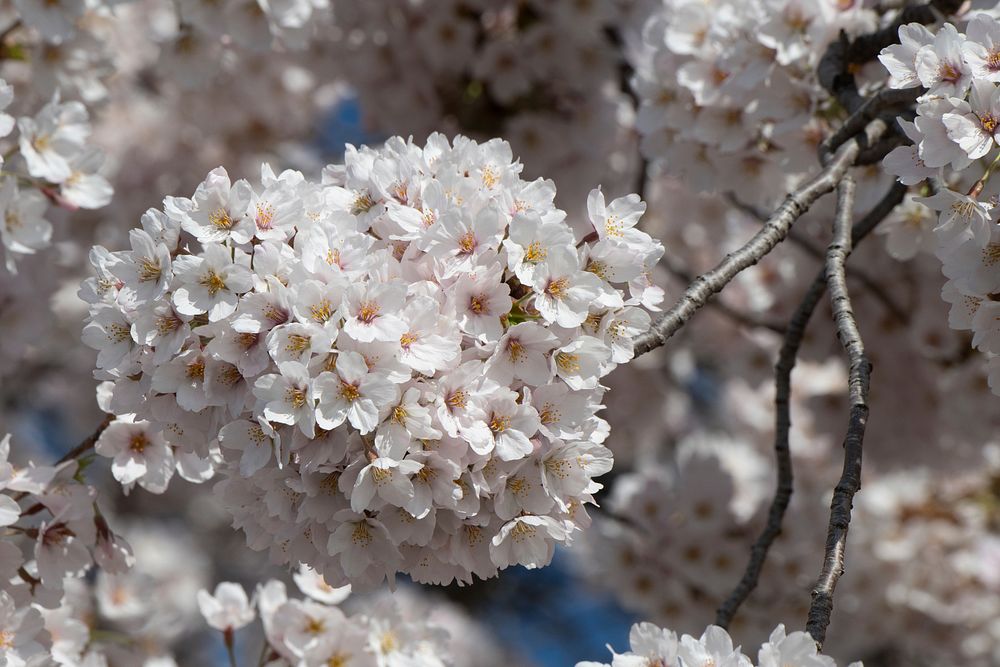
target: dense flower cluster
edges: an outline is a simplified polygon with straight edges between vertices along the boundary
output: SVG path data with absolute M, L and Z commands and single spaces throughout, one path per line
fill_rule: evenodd
M 414 667 L 444 667 L 451 664 L 448 647 L 449 637 L 447 630 L 430 622 L 424 617 L 408 613 L 391 596 L 366 604 L 362 612 L 349 616 L 337 606 L 350 595 L 350 587 L 333 588 L 311 569 L 301 568 L 294 581 L 307 597 L 302 599 L 288 597 L 285 584 L 277 579 L 259 585 L 252 601 L 240 585 L 229 582 L 220 583 L 212 594 L 202 589 L 198 594 L 199 605 L 208 625 L 225 633 L 231 633 L 250 624 L 260 612 L 266 644 L 262 654 L 269 665 L 304 667 L 315 665 L 340 665 L 346 667 L 389 667 L 393 665 L 408 665 Z
M 896 88 L 926 88 L 916 107 L 917 116 L 913 121 L 899 120 L 914 145 L 897 148 L 884 159 L 884 168 L 909 186 L 931 179 L 935 184 L 935 193 L 917 200 L 938 213 L 937 224 L 931 229 L 919 219 L 907 231 L 931 248 L 940 260 L 947 280 L 941 295 L 951 306 L 948 323 L 955 329 L 972 331 L 972 345 L 989 357 L 989 383 L 994 393 L 1000 394 L 1000 232 L 996 185 L 988 182 L 1000 156 L 996 150 L 1000 127 L 1000 76 L 997 65 L 1000 55 L 1000 22 L 993 16 L 978 13 L 970 20 L 963 34 L 952 24 L 944 23 L 935 35 L 920 24 L 903 25 L 899 32 L 900 43 L 883 49 L 880 58 L 890 74 L 889 86 Z M 982 171 L 972 166 L 977 160 L 993 159 Z
M 0 158 L 3 171 L 0 181 L 0 236 L 6 256 L 5 266 L 8 271 L 16 272 L 16 256 L 32 254 L 51 243 L 52 225 L 44 217 L 50 203 L 72 210 L 101 208 L 110 201 L 112 189 L 107 180 L 97 173 L 103 160 L 101 152 L 86 142 L 91 130 L 86 109 L 80 102 L 60 102 L 57 95 L 33 116 L 24 116 L 17 119 L 3 112 L 13 101 L 13 88 L 0 78 L 0 139 L 7 137 L 17 128 L 17 143 Z
M 611 466 L 606 423 L 598 417 L 604 374 L 632 358 L 632 338 L 646 330 L 663 292 L 650 283 L 649 272 L 664 248 L 635 227 L 645 207 L 634 194 L 608 203 L 599 189 L 587 200 L 593 232 L 578 243 L 553 201 L 554 187 L 546 181 L 523 182 L 507 143 L 497 140 L 480 145 L 459 136 L 453 146 L 437 134 L 423 148 L 395 139 L 380 150 L 350 150 L 345 166 L 327 168 L 323 184 L 309 183 L 299 173 L 263 170 L 261 190 L 215 169 L 191 199 L 166 198 L 163 212 L 151 209 L 131 236 L 132 250 L 113 253 L 96 247 L 91 258 L 98 276 L 85 282 L 80 295 L 93 305 L 83 341 L 98 351 L 98 377 L 106 381 L 99 398 L 105 410 L 120 416 L 96 443 L 120 483 L 163 493 L 175 469 L 188 480 L 207 480 L 222 459 L 226 479 L 216 488 L 253 548 L 268 549 L 276 562 L 310 563 L 330 581 L 377 583 L 401 570 L 421 581 L 444 582 L 491 576 L 508 565 L 541 566 L 586 518 L 582 506 L 600 486 L 592 480 Z
M 323 600 L 286 600 L 277 581 L 261 586 L 253 599 L 230 585 L 195 596 L 208 580 L 256 579 L 262 556 L 234 548 L 229 518 L 277 564 L 313 563 L 333 583 L 373 584 L 399 570 L 420 581 L 472 581 L 513 563 L 540 564 L 590 518 L 582 511 L 615 453 L 616 481 L 573 557 L 641 617 L 697 636 L 739 577 L 772 491 L 773 361 L 783 328 L 830 236 L 824 201 L 767 260 L 740 275 L 663 349 L 610 376 L 661 297 L 648 274 L 662 249 L 632 226 L 643 205 L 632 196 L 607 204 L 592 183 L 614 192 L 637 175 L 635 124 L 654 167 L 645 189 L 651 203 L 641 227 L 671 247 L 670 272 L 697 275 L 759 228 L 759 216 L 817 163 L 816 147 L 844 117 L 815 80 L 816 64 L 830 41 L 890 24 L 896 3 L 777 0 L 436 1 L 326 0 L 141 0 L 123 3 L 17 0 L 2 11 L 3 100 L 7 99 L 0 227 L 11 274 L 0 271 L 1 372 L 0 432 L 47 446 L 94 422 L 89 350 L 73 344 L 89 304 L 88 343 L 99 351 L 100 407 L 119 416 L 97 443 L 120 484 L 167 495 L 133 494 L 121 508 L 134 514 L 185 515 L 222 558 L 212 576 L 194 544 L 126 535 L 142 567 L 81 578 L 87 559 L 76 546 L 55 560 L 73 570 L 56 592 L 42 580 L 38 543 L 62 536 L 50 507 L 10 486 L 18 508 L 0 550 L 24 568 L 7 570 L 15 646 L 1 657 L 89 667 L 204 664 L 191 619 L 199 597 L 211 625 L 225 633 L 261 614 L 273 665 L 443 663 L 443 636 L 407 619 L 383 634 L 376 621 L 397 617 L 391 606 L 326 608 L 343 594 L 307 570 L 295 577 Z M 859 216 L 894 174 L 914 191 L 878 227 L 896 264 L 870 240 L 857 249 L 847 279 L 874 367 L 864 491 L 855 504 L 848 561 L 825 651 L 877 663 L 994 665 L 998 660 L 997 505 L 996 418 L 983 366 L 968 347 L 996 355 L 996 166 L 996 20 L 961 16 L 939 30 L 909 25 L 883 57 L 894 87 L 926 87 L 915 117 L 900 119 L 914 145 L 896 150 L 883 165 L 856 169 Z M 844 365 L 830 324 L 815 317 L 803 346 L 792 392 L 796 493 L 757 589 L 730 627 L 737 644 L 758 647 L 778 622 L 799 627 L 818 566 L 843 427 Z M 297 172 L 264 170 L 254 187 L 215 170 L 192 198 L 169 198 L 128 234 L 153 192 L 186 192 L 215 163 L 243 173 L 266 161 L 314 174 L 344 137 L 314 135 L 325 110 L 352 96 L 365 126 L 348 130 L 351 142 L 414 132 L 421 147 L 393 139 L 381 150 L 353 150 L 317 184 Z M 723 632 L 710 628 L 700 640 L 646 627 L 619 664 L 752 664 Z M 831 664 L 797 633 L 770 639 L 791 653 L 758 658 L 761 665 Z M 116 195 L 99 217 L 63 211 L 109 199 L 92 145 L 103 146 Z M 92 545 L 85 519 L 64 527 L 96 559 L 102 519 L 97 513 Z M 434 129 L 511 141 L 448 146 Z M 855 73 L 864 95 L 887 79 L 878 63 Z M 757 205 L 738 212 L 720 197 L 693 197 L 683 183 Z M 449 652 L 464 666 L 485 654 L 478 639 Z M 74 298 L 84 257 L 131 241 L 91 255 L 99 276 Z M 175 474 L 195 482 L 222 477 L 215 490 L 170 487 Z M 93 499 L 76 467 L 71 497 Z M 628 95 L 629 63 L 641 109 Z M 1000 364 L 989 362 L 995 391 Z M 524 183 L 524 174 L 558 179 Z
M 339 74 L 357 96 L 367 126 L 380 133 L 425 137 L 432 132 L 459 133 L 477 138 L 504 137 L 524 162 L 527 175 L 553 178 L 559 190 L 561 206 L 574 213 L 571 203 L 581 201 L 593 183 L 600 182 L 609 188 L 631 183 L 637 166 L 632 107 L 621 75 L 625 54 L 624 44 L 635 40 L 645 4 L 638 0 L 603 0 L 596 2 L 485 0 L 348 0 L 337 3 L 335 24 L 347 38 L 322 43 L 340 69 Z
M 78 587 L 80 579 L 96 565 L 104 572 L 114 574 L 125 572 L 134 561 L 130 545 L 112 531 L 97 507 L 95 489 L 79 480 L 81 463 L 73 458 L 52 467 L 32 464 L 16 465 L 11 460 L 11 435 L 6 435 L 0 442 L 0 523 L 6 536 L 0 542 L 0 623 L 3 640 L 0 644 L 0 662 L 6 665 L 47 664 L 44 660 L 49 655 L 58 665 L 79 665 L 80 652 L 72 649 L 78 638 L 89 636 L 84 623 L 64 619 L 59 610 Z
M 662 629 L 650 623 L 639 623 L 632 627 L 629 638 L 631 651 L 621 654 L 615 653 L 611 663 L 579 662 L 575 667 L 629 667 L 641 665 L 657 665 L 687 667 L 707 667 L 716 665 L 730 667 L 754 667 L 754 663 L 735 646 L 727 631 L 717 626 L 709 626 L 699 638 L 684 634 L 679 640 L 675 633 L 667 629 Z M 816 644 L 810 635 L 800 631 L 787 634 L 783 625 L 777 625 L 766 642 L 759 648 L 757 663 L 758 667 L 836 667 L 836 662 L 831 658 L 818 653 Z M 861 667 L 861 663 L 855 662 L 848 667 Z
M 744 202 L 771 206 L 816 163 L 816 149 L 830 130 L 830 97 L 816 83 L 815 68 L 825 48 L 842 30 L 852 35 L 875 27 L 876 14 L 862 2 L 779 0 L 712 0 L 665 0 L 643 27 L 643 48 L 636 57 L 634 86 L 641 102 L 636 121 L 643 153 L 656 162 L 664 162 L 669 173 L 680 173 L 695 190 L 718 192 L 729 189 Z

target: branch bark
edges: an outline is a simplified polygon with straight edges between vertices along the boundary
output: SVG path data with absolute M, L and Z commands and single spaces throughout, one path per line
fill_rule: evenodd
M 831 42 L 817 66 L 817 75 L 819 82 L 844 108 L 850 114 L 855 113 L 865 102 L 865 98 L 859 94 L 852 67 L 874 60 L 882 49 L 898 42 L 898 27 L 912 22 L 927 24 L 958 11 L 964 0 L 932 0 L 925 4 L 903 7 L 891 23 L 879 30 L 850 39 L 842 32 L 837 40 Z
M 711 301 L 709 305 L 736 324 L 753 329 L 765 329 L 780 335 L 785 335 L 785 328 L 781 323 L 749 313 L 744 312 L 730 306 L 721 300 Z M 685 269 L 679 266 L 669 258 L 665 256 L 661 260 L 664 264 L 668 272 L 687 284 L 694 282 L 693 276 Z
M 788 196 L 780 206 L 744 246 L 729 254 L 713 269 L 695 279 L 676 303 L 644 334 L 636 338 L 634 344 L 636 357 L 662 345 L 680 329 L 705 304 L 743 270 L 757 263 L 787 236 L 794 221 L 807 212 L 814 202 L 837 186 L 864 148 L 877 142 L 887 130 L 888 124 L 879 118 L 866 125 L 863 133 L 854 137 L 839 148 L 825 167 Z
M 812 601 L 808 614 L 806 629 L 821 649 L 833 609 L 833 598 L 836 586 L 844 571 L 847 538 L 854 496 L 860 488 L 863 444 L 869 409 L 867 405 L 871 365 L 866 355 L 862 338 L 855 319 L 845 276 L 845 263 L 853 248 L 850 228 L 851 210 L 853 206 L 855 185 L 853 177 L 848 173 L 838 187 L 838 202 L 834 225 L 834 237 L 828 251 L 826 274 L 838 337 L 850 362 L 849 385 L 850 412 L 847 433 L 844 440 L 844 460 L 842 474 L 833 495 L 822 571 L 812 593 Z
M 789 322 L 775 368 L 775 404 L 776 408 L 775 427 L 775 452 L 777 472 L 776 490 L 769 510 L 766 525 L 752 547 L 749 562 L 742 578 L 728 598 L 718 607 L 715 624 L 727 628 L 738 610 L 756 587 L 770 547 L 780 534 L 784 516 L 793 492 L 793 468 L 789 449 L 791 381 L 791 376 L 807 326 L 827 287 L 827 276 L 825 266 L 814 279 Z M 874 229 L 902 200 L 908 188 L 896 181 L 883 197 L 851 230 L 852 244 L 858 243 Z

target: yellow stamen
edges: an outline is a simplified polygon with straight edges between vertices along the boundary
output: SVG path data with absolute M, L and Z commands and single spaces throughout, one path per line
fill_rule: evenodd
M 210 223 L 218 229 L 223 230 L 228 230 L 232 228 L 235 223 L 229 213 L 226 209 L 220 207 L 211 213 L 208 218 Z
M 563 372 L 572 373 L 580 371 L 581 367 L 579 363 L 579 355 L 563 352 L 556 353 L 556 361 L 557 365 Z
M 565 277 L 556 279 L 550 280 L 544 291 L 555 299 L 561 299 L 565 297 L 569 287 L 569 280 Z
M 286 390 L 285 399 L 294 409 L 298 409 L 302 407 L 306 404 L 306 394 L 304 390 L 297 388 L 291 387 Z
M 537 263 L 543 261 L 547 256 L 547 250 L 542 247 L 541 243 L 537 241 L 532 241 L 525 250 L 524 262 L 529 263 Z
M 357 317 L 358 320 L 366 324 L 371 324 L 380 315 L 380 306 L 377 302 L 371 301 L 362 304 Z
M 356 385 L 348 383 L 342 380 L 340 390 L 340 397 L 349 402 L 352 402 L 360 398 L 360 391 Z
M 209 270 L 201 279 L 199 283 L 206 288 L 210 296 L 214 296 L 223 290 L 227 289 L 226 283 L 224 281 L 214 270 Z

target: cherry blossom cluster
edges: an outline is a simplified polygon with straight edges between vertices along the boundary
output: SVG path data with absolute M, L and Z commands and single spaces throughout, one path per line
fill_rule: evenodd
M 348 616 L 338 605 L 350 595 L 350 586 L 335 588 L 327 584 L 321 576 L 307 568 L 301 568 L 295 576 L 295 583 L 306 596 L 302 599 L 288 597 L 285 584 L 277 579 L 258 585 L 252 601 L 239 583 L 221 582 L 212 594 L 202 589 L 198 595 L 199 606 L 208 625 L 222 632 L 231 647 L 234 632 L 250 624 L 259 613 L 266 643 L 263 653 L 266 664 L 302 667 L 313 665 L 348 665 L 359 667 L 373 667 L 385 665 L 411 665 L 415 667 L 444 667 L 451 664 L 448 647 L 448 631 L 428 621 L 426 617 L 407 613 L 394 597 L 385 597 L 366 604 L 361 612 Z
M 637 165 L 634 134 L 630 131 L 634 113 L 621 76 L 626 44 L 636 40 L 645 4 L 636 0 L 605 0 L 594 2 L 443 0 L 428 3 L 418 0 L 349 0 L 337 3 L 335 24 L 347 38 L 326 40 L 322 45 L 339 68 L 341 78 L 357 95 L 367 126 L 383 133 L 424 137 L 434 131 L 461 133 L 475 138 L 504 137 L 525 163 L 526 175 L 553 177 L 565 202 L 582 200 L 592 183 L 601 182 L 607 187 L 632 182 Z
M 66 651 L 67 644 L 88 636 L 87 626 L 79 622 L 63 623 L 59 611 L 66 599 L 71 598 L 81 579 L 96 566 L 111 575 L 125 572 L 134 561 L 130 545 L 112 531 L 96 504 L 96 489 L 80 481 L 81 462 L 74 459 L 52 466 L 34 464 L 16 465 L 11 461 L 11 436 L 7 435 L 0 442 L 0 524 L 4 529 L 4 537 L 0 542 L 0 635 L 0 661 L 8 665 L 45 664 L 43 658 L 50 655 L 59 665 L 77 665 Z
M 879 56 L 889 73 L 890 88 L 923 88 L 912 122 L 902 118 L 898 121 L 913 144 L 894 149 L 884 160 L 884 168 L 908 186 L 933 181 L 925 196 L 916 200 L 938 213 L 936 223 L 916 215 L 908 229 L 910 238 L 923 239 L 912 244 L 930 248 L 940 260 L 947 280 L 941 295 L 951 306 L 948 323 L 956 330 L 972 331 L 972 346 L 989 356 L 989 384 L 995 394 L 1000 394 L 1000 296 L 1000 210 L 997 206 L 997 186 L 989 181 L 1000 155 L 996 149 L 1000 128 L 1000 22 L 989 14 L 975 14 L 962 33 L 952 23 L 944 23 L 935 34 L 920 24 L 903 25 L 899 31 L 899 44 L 885 48 Z
M 23 116 L 17 119 L 3 112 L 13 101 L 13 89 L 0 78 L 0 139 L 8 137 L 17 129 L 16 142 L 0 159 L 0 237 L 4 247 L 7 271 L 16 272 L 16 256 L 33 254 L 50 244 L 52 233 L 51 223 L 44 217 L 51 202 L 69 210 L 102 208 L 110 201 L 112 190 L 107 180 L 97 173 L 103 160 L 101 152 L 86 142 L 91 131 L 87 110 L 78 102 L 60 102 L 57 95 L 32 116 Z
M 82 0 L 18 0 L 7 15 L 3 40 L 16 59 L 27 63 L 30 74 L 30 87 L 37 92 L 50 95 L 57 87 L 90 103 L 103 99 L 108 93 L 108 77 L 135 55 L 116 53 L 108 37 L 115 32 L 115 24 L 136 9 L 155 18 L 144 26 L 141 39 L 161 54 L 159 69 L 176 75 L 178 81 L 189 86 L 202 86 L 215 77 L 222 68 L 245 55 L 276 50 L 302 50 L 331 19 L 329 3 L 322 0 L 301 0 L 279 3 L 250 0 L 230 0 L 226 2 L 191 0 L 173 4 L 149 0 L 130 0 L 124 3 L 104 2 L 87 3 Z
M 114 70 L 113 50 L 106 45 L 107 25 L 105 3 L 86 3 L 81 0 L 61 0 L 57 3 L 34 0 L 19 0 L 6 6 L 0 14 L 0 43 L 4 56 L 4 75 L 33 105 L 58 93 L 67 99 L 78 99 L 89 105 L 107 96 L 108 79 Z
M 70 667 L 104 667 L 108 664 L 125 667 L 177 667 L 178 661 L 172 652 L 182 636 L 191 644 L 192 632 L 202 626 L 196 600 L 197 591 L 204 586 L 209 563 L 200 547 L 182 530 L 154 524 L 151 528 L 130 527 L 123 532 L 134 551 L 135 561 L 130 569 L 112 572 L 98 568 L 95 577 L 64 579 L 65 593 L 57 605 L 47 609 L 36 601 L 35 607 L 41 613 L 45 628 L 53 640 L 46 654 L 55 664 Z
M 155 24 L 151 28 L 162 44 L 162 70 L 172 76 L 174 80 L 189 88 L 206 88 L 235 68 L 233 63 L 238 63 L 240 71 L 251 68 L 256 55 L 302 51 L 326 31 L 340 32 L 330 26 L 332 20 L 331 3 L 327 0 L 293 0 L 289 2 L 266 2 L 262 0 L 187 0 L 175 4 L 176 14 L 169 30 L 164 30 Z
M 424 147 L 393 138 L 380 150 L 350 148 L 344 165 L 326 169 L 322 183 L 311 183 L 295 172 L 262 171 L 261 188 L 230 179 L 222 168 L 213 171 L 190 199 L 169 197 L 130 234 L 131 250 L 112 253 L 98 246 L 90 256 L 97 276 L 86 281 L 79 295 L 93 305 L 82 340 L 98 351 L 99 403 L 118 417 L 96 443 L 121 485 L 163 493 L 175 471 L 193 482 L 208 479 L 221 464 L 225 478 L 216 489 L 254 549 L 268 549 L 275 562 L 310 563 L 330 581 L 375 584 L 401 570 L 421 581 L 443 583 L 489 577 L 510 564 L 540 567 L 587 517 L 582 506 L 600 486 L 592 479 L 610 469 L 606 422 L 596 415 L 604 391 L 600 378 L 633 356 L 632 339 L 646 330 L 663 294 L 648 277 L 664 248 L 635 226 L 646 207 L 635 194 L 608 202 L 598 189 L 588 199 L 591 232 L 578 241 L 552 202 L 556 191 L 548 180 L 523 181 L 506 141 L 476 142 L 433 135 Z
M 739 578 L 744 562 L 745 545 L 753 536 L 746 523 L 757 516 L 735 513 L 737 489 L 741 500 L 747 499 L 747 482 L 735 477 L 736 462 L 742 459 L 751 464 L 759 463 L 743 442 L 729 441 L 717 442 L 717 451 L 712 451 L 703 439 L 681 443 L 681 454 L 673 467 L 645 460 L 638 471 L 617 476 L 593 528 L 584 537 L 582 550 L 574 554 L 582 572 L 597 585 L 615 593 L 625 606 L 645 618 L 690 631 L 690 622 L 711 614 Z M 769 624 L 786 619 L 773 597 L 762 623 Z M 754 624 L 754 632 L 770 631 L 770 626 L 764 629 Z M 758 615 L 750 611 L 747 617 L 757 619 Z M 750 464 L 743 471 L 754 469 Z
M 736 646 L 725 629 L 711 624 L 698 639 L 686 634 L 679 639 L 673 631 L 660 628 L 650 623 L 640 623 L 633 626 L 630 633 L 630 651 L 620 654 L 615 653 L 611 663 L 579 662 L 575 667 L 630 667 L 634 665 L 656 665 L 688 667 L 716 665 L 731 667 L 754 667 L 754 662 Z M 778 625 L 758 651 L 757 667 L 836 667 L 836 662 L 831 658 L 818 653 L 815 641 L 807 633 L 800 631 L 787 634 L 784 625 Z M 848 667 L 862 667 L 862 663 L 856 661 Z
M 640 101 L 636 123 L 643 153 L 670 173 L 681 175 L 695 190 L 715 192 L 729 190 L 746 203 L 773 206 L 816 162 L 816 149 L 831 129 L 828 120 L 835 113 L 828 96 L 816 82 L 815 68 L 826 47 L 842 30 L 854 35 L 876 26 L 876 13 L 861 2 L 786 0 L 663 0 L 643 28 L 643 46 L 633 59 L 636 73 L 633 84 Z

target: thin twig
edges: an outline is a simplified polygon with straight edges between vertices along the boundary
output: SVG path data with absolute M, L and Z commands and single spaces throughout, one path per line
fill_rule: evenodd
M 812 599 L 807 620 L 807 630 L 821 649 L 833 609 L 833 597 L 836 586 L 844 570 L 846 544 L 854 495 L 860 489 L 863 441 L 869 410 L 867 403 L 871 368 L 854 315 L 845 275 L 845 262 L 852 249 L 850 223 L 855 187 L 853 176 L 847 174 L 838 187 L 838 202 L 834 225 L 834 237 L 828 251 L 827 274 L 831 305 L 839 339 L 849 359 L 849 389 L 850 411 L 848 428 L 844 441 L 844 461 L 842 475 L 834 491 L 822 571 L 812 593 Z
M 618 68 L 618 76 L 619 88 L 631 101 L 635 115 L 638 116 L 641 100 L 632 83 L 632 79 L 635 73 L 632 63 L 624 54 L 625 40 L 621 32 L 617 29 L 607 28 L 604 34 L 613 48 L 619 52 L 620 58 Z M 645 192 L 648 181 L 649 161 L 638 147 L 637 140 L 638 165 L 635 185 L 633 190 L 641 199 L 645 200 Z
M 115 415 L 106 413 L 105 417 L 92 434 L 58 460 L 54 465 L 58 465 L 70 460 L 75 459 L 93 448 L 104 431 L 115 419 Z
M 0 32 L 0 44 L 3 44 L 12 33 L 22 26 L 22 22 L 19 17 Z
M 230 667 L 238 667 L 238 664 L 235 652 L 234 639 L 234 630 L 231 628 L 226 628 L 223 632 L 224 643 L 226 648 Z
M 858 109 L 846 119 L 842 125 L 825 140 L 820 145 L 819 154 L 822 161 L 842 144 L 863 130 L 866 124 L 887 110 L 896 107 L 913 104 L 919 95 L 926 91 L 921 86 L 916 88 L 900 89 L 885 88 L 864 100 Z
M 763 318 L 753 314 L 744 312 L 730 306 L 721 300 L 716 300 L 709 303 L 710 307 L 715 308 L 718 312 L 739 325 L 754 329 L 765 329 L 784 336 L 785 328 L 781 323 Z M 667 271 L 685 283 L 691 283 L 694 279 L 690 273 L 665 256 L 661 260 L 665 265 Z
M 757 263 L 786 237 L 793 223 L 807 211 L 817 199 L 834 189 L 857 157 L 862 148 L 878 141 L 887 129 L 887 124 L 879 118 L 866 125 L 864 134 L 853 138 L 841 146 L 827 165 L 817 174 L 787 196 L 782 204 L 745 245 L 727 255 L 715 268 L 701 275 L 692 282 L 678 301 L 644 334 L 635 339 L 635 355 L 641 355 L 662 345 L 717 293 L 743 270 Z
M 88 451 L 93 448 L 103 432 L 114 421 L 115 416 L 111 414 L 106 414 L 105 417 L 92 434 L 54 463 L 55 466 L 77 458 Z M 27 492 L 20 492 L 12 496 L 16 502 L 27 496 Z
M 791 424 L 790 404 L 791 392 L 791 377 L 807 326 L 826 289 L 827 283 L 825 266 L 817 275 L 790 319 L 775 368 L 775 453 L 777 468 L 777 483 L 765 526 L 752 547 L 749 561 L 743 576 L 728 598 L 718 607 L 715 624 L 724 628 L 728 627 L 739 608 L 757 586 L 769 548 L 780 534 L 784 516 L 793 493 L 793 468 L 790 454 L 789 439 Z M 907 188 L 896 181 L 879 202 L 851 230 L 852 243 L 857 244 L 902 201 Z
M 909 322 L 909 314 L 885 289 L 881 284 L 865 271 L 860 269 L 855 269 L 849 277 L 859 282 L 898 322 L 905 324 Z M 820 246 L 794 228 L 787 233 L 788 240 L 816 259 L 821 259 L 825 261 L 826 253 L 825 249 Z M 737 209 L 762 222 L 767 221 L 767 215 L 752 205 L 737 199 L 733 193 L 727 193 L 727 200 Z M 866 151 L 860 151 L 859 158 L 863 155 Z

